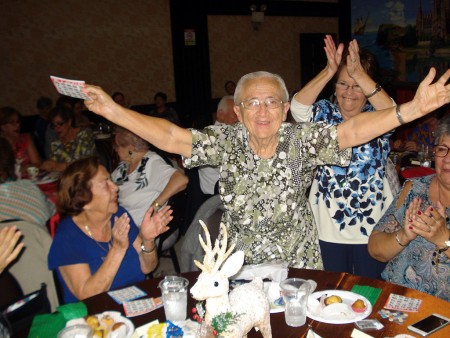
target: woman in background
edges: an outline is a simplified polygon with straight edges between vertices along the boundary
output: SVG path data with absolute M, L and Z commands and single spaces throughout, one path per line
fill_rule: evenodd
M 75 121 L 73 111 L 65 106 L 58 106 L 49 113 L 49 118 L 51 122 L 51 126 L 56 132 L 58 139 L 52 142 L 50 146 L 50 159 L 45 161 L 40 168 L 47 171 L 62 171 L 73 161 L 91 156 L 96 155 L 96 148 L 92 133 L 90 129 L 82 129 L 74 125 Z
M 166 204 L 169 199 L 177 193 L 184 190 L 187 186 L 188 180 L 187 176 L 181 172 L 165 162 L 161 156 L 154 152 L 149 150 L 149 144 L 144 140 L 133 133 L 123 128 L 117 127 L 115 137 L 115 149 L 121 161 L 116 169 L 112 172 L 112 179 L 119 187 L 119 204 L 123 206 L 131 215 L 134 221 L 139 225 L 142 221 L 145 214 L 150 205 L 157 209 Z
M 15 159 L 18 164 L 21 164 L 22 173 L 26 173 L 26 167 L 33 166 L 39 167 L 42 162 L 37 149 L 33 142 L 33 141 L 29 134 L 21 134 L 20 131 L 21 126 L 20 123 L 20 113 L 15 109 L 11 107 L 2 107 L 0 110 L 0 136 L 6 139 L 10 144 L 13 150 Z
M 15 163 L 14 154 L 12 148 L 7 140 L 0 137 L 0 149 L 2 149 L 2 154 L 0 158 L 0 222 L 15 221 L 25 221 L 40 226 L 46 229 L 46 223 L 55 212 L 55 206 L 31 180 L 17 180 L 14 170 Z

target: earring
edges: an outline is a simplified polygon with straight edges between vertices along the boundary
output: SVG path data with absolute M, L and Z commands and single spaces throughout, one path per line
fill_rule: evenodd
M 131 157 L 133 153 L 131 150 L 130 151 L 129 149 L 128 153 Z

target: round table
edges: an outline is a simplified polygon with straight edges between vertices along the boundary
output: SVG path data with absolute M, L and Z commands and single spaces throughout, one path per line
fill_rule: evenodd
M 315 280 L 317 284 L 316 291 L 329 290 L 345 290 L 350 291 L 354 285 L 361 285 L 374 287 L 382 290 L 368 318 L 377 318 L 384 326 L 383 330 L 367 332 L 373 337 L 393 337 L 398 334 L 406 333 L 413 336 L 417 336 L 408 330 L 407 326 L 433 313 L 439 313 L 446 317 L 450 317 L 450 304 L 442 299 L 411 289 L 379 280 L 362 277 L 344 273 L 302 269 L 289 269 L 288 276 Z M 346 324 L 329 324 L 316 321 L 308 318 L 304 326 L 296 328 L 287 326 L 285 322 L 284 313 L 272 313 L 271 317 L 272 337 L 295 338 L 305 337 L 310 326 L 316 334 L 324 338 L 331 337 L 350 337 L 352 332 L 355 327 L 354 323 Z M 409 312 L 408 317 L 402 325 L 392 322 L 387 319 L 382 319 L 378 312 L 383 307 L 391 293 L 402 295 L 409 297 L 422 299 L 422 303 L 418 312 Z M 84 300 L 90 315 L 110 310 L 124 312 L 122 306 L 117 304 L 106 292 Z M 130 318 L 136 328 L 157 319 L 161 322 L 165 322 L 164 310 L 161 308 L 147 314 Z M 162 295 L 157 286 L 162 277 L 141 282 L 135 285 L 147 292 L 148 297 L 156 297 Z M 190 272 L 181 274 L 189 280 L 189 287 L 194 286 L 199 272 Z M 450 337 L 450 325 L 435 333 L 435 337 Z M 192 318 L 191 310 L 195 305 L 196 301 L 188 296 L 188 316 Z M 262 337 L 261 333 L 257 332 L 253 329 L 247 337 Z

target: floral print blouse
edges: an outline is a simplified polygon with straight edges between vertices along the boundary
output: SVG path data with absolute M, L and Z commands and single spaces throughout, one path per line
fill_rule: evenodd
M 51 151 L 50 158 L 55 161 L 59 163 L 69 163 L 73 161 L 87 157 L 96 155 L 96 148 L 92 133 L 89 129 L 82 129 L 77 135 L 75 139 L 67 143 L 63 143 L 59 140 L 53 141 L 51 145 Z
M 389 139 L 392 133 L 387 133 L 369 142 L 353 148 L 351 160 L 349 166 L 345 167 L 333 165 L 326 165 L 318 168 L 311 190 L 310 201 L 319 229 L 319 238 L 327 242 L 349 244 L 367 244 L 369 236 L 373 228 L 389 206 L 393 198 L 386 176 L 386 164 L 390 148 Z M 337 105 L 327 100 L 321 100 L 313 105 L 313 116 L 315 122 L 323 122 L 333 124 L 345 122 Z M 362 113 L 373 111 L 373 107 L 367 103 L 363 108 Z
M 346 165 L 350 158 L 350 150 L 339 151 L 336 125 L 302 123 L 298 124 L 282 123 L 278 133 L 278 144 L 275 155 L 269 159 L 263 159 L 254 153 L 250 147 L 248 130 L 240 123 L 230 126 L 209 126 L 202 131 L 192 130 L 193 140 L 192 156 L 183 160 L 187 168 L 208 164 L 220 166 L 219 191 L 226 210 L 221 218 L 228 230 L 229 241 L 236 243 L 236 249 L 245 251 L 245 264 L 258 264 L 271 261 L 287 261 L 291 267 L 322 269 L 323 265 L 318 244 L 317 232 L 305 192 L 311 184 L 315 167 L 326 163 Z
M 409 243 L 399 254 L 388 262 L 385 269 L 382 273 L 382 277 L 387 281 L 434 295 L 450 302 L 450 260 L 444 253 L 440 255 L 438 267 L 432 265 L 433 255 L 436 246 L 419 235 L 414 240 Z M 409 205 L 416 196 L 422 199 L 422 207 L 425 208 L 431 205 L 435 208 L 429 197 L 429 189 L 431 181 L 435 175 L 430 175 L 410 180 L 414 182 L 403 204 L 398 208 L 396 207 L 397 199 L 393 201 L 389 208 L 374 229 L 380 232 L 392 233 L 398 231 L 403 227 L 405 214 Z M 450 210 L 447 208 L 447 227 L 450 228 L 448 218 L 450 215 Z

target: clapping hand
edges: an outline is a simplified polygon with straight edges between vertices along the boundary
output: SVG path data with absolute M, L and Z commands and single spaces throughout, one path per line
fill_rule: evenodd
M 347 69 L 348 73 L 351 77 L 355 79 L 355 77 L 359 74 L 364 73 L 365 71 L 361 64 L 360 59 L 359 50 L 359 46 L 356 38 L 349 43 L 349 47 L 348 48 L 349 54 L 346 61 Z
M 424 238 L 437 246 L 442 246 L 443 242 L 448 240 L 449 236 L 445 211 L 445 207 L 438 200 L 437 205 L 437 209 L 433 208 L 432 206 L 428 206 L 426 209 L 422 210 L 415 208 L 412 222 L 410 222 L 410 228 L 411 232 Z M 415 202 L 413 201 L 411 204 Z
M 327 68 L 333 76 L 337 71 L 342 58 L 343 48 L 344 50 L 344 45 L 341 43 L 339 44 L 337 49 L 334 41 L 331 35 L 326 35 L 325 40 L 324 38 L 325 45 L 324 49 L 327 57 Z
M 129 240 L 128 235 L 130 228 L 130 219 L 127 213 L 123 213 L 120 217 L 115 216 L 114 221 L 114 226 L 112 230 L 113 246 L 116 246 L 121 249 L 127 250 L 129 245 Z
M 169 230 L 168 224 L 173 218 L 172 214 L 173 210 L 167 205 L 155 213 L 153 213 L 154 209 L 152 205 L 149 209 L 148 209 L 144 217 L 143 221 L 141 225 L 141 234 L 143 239 L 149 241 L 153 240 L 161 234 Z

